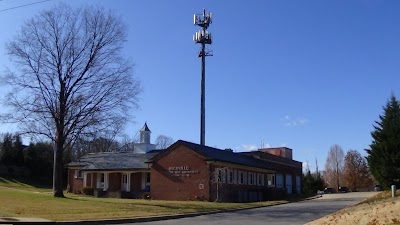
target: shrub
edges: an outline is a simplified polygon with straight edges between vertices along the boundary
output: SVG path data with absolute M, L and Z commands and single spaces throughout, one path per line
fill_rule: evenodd
M 94 196 L 94 189 L 96 188 L 88 187 L 83 187 L 81 190 L 82 193 L 86 195 L 89 195 Z
M 150 193 L 148 192 L 144 192 L 142 195 L 142 199 L 151 199 Z

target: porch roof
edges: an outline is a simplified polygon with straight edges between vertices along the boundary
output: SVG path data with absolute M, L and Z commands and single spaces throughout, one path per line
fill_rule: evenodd
M 148 164 L 144 163 L 161 151 L 162 150 L 154 150 L 147 153 L 143 154 L 131 152 L 110 152 L 94 153 L 90 153 L 82 157 L 78 160 L 68 164 L 67 167 L 83 167 L 82 170 L 90 171 L 91 170 L 127 170 L 148 169 Z

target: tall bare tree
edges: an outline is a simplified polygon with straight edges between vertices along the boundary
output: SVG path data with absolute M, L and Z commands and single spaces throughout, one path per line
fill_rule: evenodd
M 167 148 L 174 143 L 174 140 L 170 137 L 164 135 L 160 135 L 156 138 L 155 142 L 157 150 L 158 149 L 165 149 Z
M 337 191 L 340 186 L 340 183 L 343 170 L 344 160 L 344 153 L 342 148 L 338 145 L 333 145 L 330 149 L 325 165 L 326 169 L 325 181 L 329 184 L 328 185 L 332 186 L 336 185 Z
M 19 122 L 22 130 L 29 134 L 45 136 L 53 141 L 55 146 L 56 159 L 54 185 L 54 197 L 63 197 L 62 172 L 64 168 L 62 154 L 65 149 L 73 144 L 77 137 L 110 130 L 117 124 L 121 124 L 129 118 L 128 109 L 138 107 L 138 96 L 141 91 L 141 85 L 132 75 L 132 63 L 123 57 L 122 52 L 123 45 L 126 41 L 126 28 L 121 19 L 112 12 L 99 7 L 74 8 L 61 4 L 51 9 L 43 11 L 25 23 L 14 39 L 7 44 L 8 54 L 18 70 L 16 73 L 10 71 L 1 78 L 5 83 L 13 87 L 6 97 L 5 102 L 10 108 L 10 113 L 2 117 L 10 122 Z
M 344 175 L 343 173 L 344 184 L 349 187 L 352 191 L 357 191 L 357 188 L 364 187 L 372 186 L 373 184 L 370 173 L 369 174 L 368 165 L 366 159 L 363 157 L 361 155 L 358 151 L 354 150 L 349 150 L 346 155 L 344 161 Z

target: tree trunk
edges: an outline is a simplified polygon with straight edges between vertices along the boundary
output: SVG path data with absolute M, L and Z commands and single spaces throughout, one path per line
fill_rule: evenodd
M 55 168 L 55 173 L 54 180 L 55 178 L 54 185 L 54 194 L 53 192 L 54 197 L 65 197 L 63 193 L 63 168 L 64 170 L 62 152 L 58 148 L 55 159 L 56 161 L 55 165 L 56 169 Z

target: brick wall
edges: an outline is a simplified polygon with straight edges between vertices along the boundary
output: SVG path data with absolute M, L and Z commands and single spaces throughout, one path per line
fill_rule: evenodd
M 112 191 L 113 192 L 122 190 L 121 189 L 121 173 L 110 173 L 109 176 L 109 182 L 108 191 Z
M 70 186 L 70 191 L 73 193 L 80 193 L 83 186 L 83 178 L 75 178 L 75 173 L 76 169 L 70 169 L 68 170 L 69 176 L 69 182 L 68 182 Z
M 135 192 L 139 192 L 141 191 L 142 181 L 142 173 L 132 173 L 131 176 L 131 185 L 130 190 Z
M 165 156 L 152 165 L 151 170 L 151 196 L 153 199 L 172 200 L 210 200 L 209 195 L 209 169 L 207 164 L 204 160 L 204 157 L 196 153 L 184 146 L 178 146 L 174 149 L 170 149 Z

